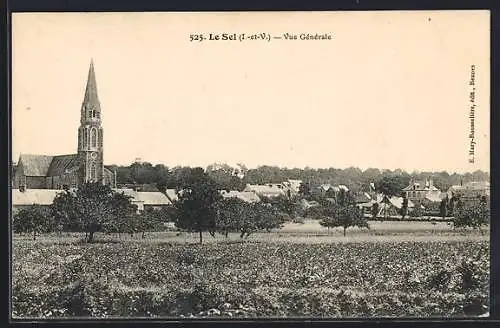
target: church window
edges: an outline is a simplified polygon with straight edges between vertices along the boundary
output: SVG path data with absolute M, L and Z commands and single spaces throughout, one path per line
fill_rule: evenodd
M 88 131 L 89 130 L 85 129 L 81 132 L 83 132 L 83 147 L 84 149 L 87 148 L 88 142 Z
M 97 146 L 97 132 L 95 128 L 92 128 L 91 131 L 90 139 L 91 143 L 91 147 L 94 148 L 98 147 Z
M 95 181 L 97 177 L 97 171 L 96 164 L 93 163 L 91 166 L 90 174 L 91 176 L 90 175 L 91 182 L 95 182 Z

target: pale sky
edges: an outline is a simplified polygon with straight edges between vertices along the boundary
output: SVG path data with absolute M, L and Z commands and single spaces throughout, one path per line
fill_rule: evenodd
M 343 168 L 352 166 L 366 168 L 461 172 L 480 169 L 489 171 L 490 40 L 489 11 L 419 12 L 256 13 L 75 13 L 13 14 L 12 23 L 12 157 L 16 162 L 20 154 L 76 154 L 80 111 L 90 60 L 94 61 L 104 129 L 104 164 L 129 165 L 137 157 L 154 164 L 204 166 L 215 162 L 233 164 L 240 162 L 250 167 L 261 165 L 277 165 L 283 167 Z M 298 40 L 190 42 L 189 34 L 198 33 L 264 33 L 273 35 L 311 33 L 330 33 L 334 39 L 324 41 Z M 475 164 L 469 163 L 469 82 L 471 65 L 475 65 Z

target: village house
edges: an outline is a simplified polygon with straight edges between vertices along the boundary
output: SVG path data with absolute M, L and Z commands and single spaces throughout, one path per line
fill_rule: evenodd
M 11 200 L 12 198 L 12 215 L 16 214 L 20 209 L 31 207 L 29 206 L 37 205 L 45 207 L 49 207 L 53 202 L 56 196 L 64 190 L 56 189 L 28 189 L 26 190 L 12 189 Z
M 336 186 L 329 184 L 324 184 L 312 189 L 311 193 L 315 196 L 318 197 L 328 197 L 335 198 L 342 189 L 345 193 L 346 192 L 350 191 L 348 187 L 344 185 L 340 185 Z
M 12 213 L 14 214 L 23 208 L 29 207 L 33 205 L 48 206 L 52 205 L 54 200 L 59 193 L 64 191 L 60 189 L 25 189 L 27 190 L 12 189 Z M 130 198 L 131 203 L 137 207 L 137 212 L 139 213 L 145 210 L 150 209 L 158 210 L 166 207 L 172 205 L 172 203 L 166 195 L 160 192 L 142 192 L 131 189 L 113 189 L 114 192 L 121 193 Z
M 377 216 L 400 216 L 400 212 L 403 206 L 403 197 L 396 197 L 398 196 L 388 197 L 381 194 L 377 194 L 376 196 L 367 202 L 363 203 L 357 203 L 357 206 L 361 209 L 363 209 L 365 215 L 372 216 L 372 209 L 374 204 L 378 202 L 378 211 Z M 408 213 L 416 206 L 411 200 L 408 200 Z
M 232 198 L 236 198 L 248 203 L 255 203 L 260 202 L 260 199 L 255 192 L 251 191 L 238 191 L 230 190 L 232 191 L 221 190 L 220 192 L 224 199 Z
M 424 202 L 428 201 L 433 202 L 441 202 L 443 195 L 441 195 L 441 191 L 433 185 L 433 180 L 431 179 L 426 180 L 423 182 L 416 181 L 412 179 L 407 187 L 402 189 L 402 193 L 410 200 L 414 202 Z
M 458 185 L 454 185 L 449 188 L 447 194 L 449 198 L 455 196 L 459 196 L 463 202 L 474 202 L 481 199 L 481 198 L 485 198 L 489 200 L 491 191 L 490 182 L 486 181 L 471 181 L 473 182 L 468 182 L 464 184 Z
M 286 196 L 286 190 L 282 184 L 273 184 L 259 185 L 255 185 L 247 184 L 243 191 L 246 192 L 253 192 L 259 197 L 273 198 L 281 196 Z

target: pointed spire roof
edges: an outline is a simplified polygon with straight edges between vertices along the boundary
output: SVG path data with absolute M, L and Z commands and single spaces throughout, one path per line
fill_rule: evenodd
M 91 59 L 86 87 L 84 99 L 84 103 L 98 106 L 99 102 L 97 90 L 96 78 L 95 77 L 94 66 L 93 59 Z

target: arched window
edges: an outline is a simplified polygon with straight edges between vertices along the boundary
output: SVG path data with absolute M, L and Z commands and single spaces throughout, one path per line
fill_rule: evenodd
M 93 163 L 92 165 L 91 163 L 90 178 L 91 182 L 95 182 L 97 178 L 97 168 L 95 163 Z
M 91 147 L 93 148 L 97 148 L 97 132 L 95 128 L 92 128 L 91 131 L 90 139 L 91 143 Z
M 86 149 L 88 148 L 88 128 L 87 130 L 86 128 L 82 130 L 83 138 L 83 148 Z

